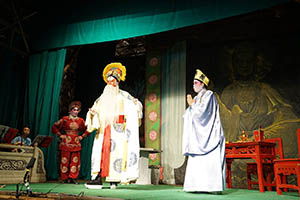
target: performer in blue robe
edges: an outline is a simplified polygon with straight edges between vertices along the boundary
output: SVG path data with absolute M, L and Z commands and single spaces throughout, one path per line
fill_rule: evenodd
M 225 188 L 225 140 L 222 126 L 219 114 L 219 107 L 215 96 L 212 91 L 206 89 L 210 80 L 197 68 L 194 80 L 193 88 L 197 95 L 193 100 L 192 95 L 187 95 L 187 101 L 189 105 L 183 116 L 184 123 L 183 138 L 183 155 L 188 156 L 186 171 L 183 190 L 187 192 L 222 192 Z

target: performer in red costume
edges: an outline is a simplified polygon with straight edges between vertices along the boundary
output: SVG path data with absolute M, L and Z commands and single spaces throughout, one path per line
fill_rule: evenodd
M 57 122 L 53 124 L 52 128 L 52 132 L 59 136 L 61 140 L 59 145 L 59 149 L 61 152 L 61 160 L 60 169 L 61 173 L 60 176 L 61 180 L 65 183 L 70 183 L 77 184 L 76 180 L 79 174 L 80 166 L 80 156 L 81 146 L 80 141 L 85 137 L 89 136 L 90 132 L 86 131 L 85 120 L 77 116 L 81 109 L 81 103 L 78 101 L 72 101 L 69 106 L 69 116 L 65 116 Z M 79 136 L 79 132 L 83 132 L 83 134 Z

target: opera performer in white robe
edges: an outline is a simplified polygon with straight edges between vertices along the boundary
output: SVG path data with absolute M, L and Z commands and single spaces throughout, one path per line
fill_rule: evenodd
M 127 92 L 119 89 L 119 82 L 125 80 L 126 72 L 126 68 L 120 63 L 111 63 L 104 68 L 103 75 L 103 80 L 107 83 L 101 96 L 95 101 L 93 106 L 89 110 L 87 114 L 86 121 L 87 128 L 90 132 L 96 130 L 92 151 L 91 160 L 91 169 L 92 181 L 84 185 L 90 189 L 102 189 L 102 178 L 105 178 L 105 182 L 110 182 L 110 188 L 115 189 L 118 183 L 128 183 L 133 182 L 138 178 L 139 172 L 138 166 L 140 146 L 139 143 L 139 123 L 142 117 L 142 105 L 140 101 L 132 96 Z
M 225 188 L 225 140 L 222 126 L 219 113 L 219 107 L 215 96 L 212 91 L 206 89 L 209 83 L 209 79 L 198 68 L 194 78 L 193 89 L 197 94 L 193 100 L 192 95 L 187 95 L 187 101 L 189 105 L 183 116 L 184 123 L 183 138 L 183 155 L 188 156 L 186 171 L 183 190 L 187 192 L 214 192 L 221 193 Z

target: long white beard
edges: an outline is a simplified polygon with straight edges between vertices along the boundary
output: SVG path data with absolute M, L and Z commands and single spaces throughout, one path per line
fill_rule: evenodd
M 117 116 L 120 114 L 120 103 L 118 99 L 119 89 L 119 87 L 118 86 L 114 87 L 110 85 L 106 85 L 100 97 L 98 104 L 99 113 L 99 117 L 101 121 L 101 125 L 105 125 L 101 127 L 105 127 L 106 125 L 111 123 L 115 121 Z

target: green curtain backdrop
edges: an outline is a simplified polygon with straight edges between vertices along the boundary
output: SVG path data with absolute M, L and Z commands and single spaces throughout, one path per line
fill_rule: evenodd
M 103 42 L 145 35 L 162 32 L 221 19 L 267 8 L 287 2 L 289 0 L 203 0 L 199 1 L 191 0 L 156 0 L 148 1 L 132 0 L 128 1 L 116 0 L 102 2 L 104 1 L 94 1 L 90 3 L 85 2 L 81 3 L 75 2 L 65 8 L 57 5 L 57 9 L 62 9 L 59 11 L 49 9 L 48 18 L 49 23 L 44 23 L 44 34 L 38 29 L 40 39 L 35 42 L 34 49 L 39 50 L 70 46 Z
M 42 53 L 33 55 L 30 57 L 29 66 L 29 79 L 26 90 L 24 117 L 25 124 L 29 124 L 32 130 L 31 139 L 38 135 L 53 135 L 51 132 L 51 127 L 54 122 L 58 120 L 59 116 L 59 98 L 62 79 L 64 65 L 66 53 L 66 49 L 63 49 L 55 51 L 46 51 Z M 57 145 L 57 138 L 54 139 L 48 148 L 42 148 L 45 158 L 45 166 L 47 173 L 47 179 L 58 179 L 57 168 L 57 151 L 56 153 Z
M 82 147 L 81 154 L 81 163 L 80 170 L 79 174 L 78 179 L 90 179 L 91 177 L 91 157 L 93 145 L 93 143 L 96 131 L 95 133 L 95 131 L 91 133 L 89 137 L 84 138 L 81 142 Z
M 20 103 L 20 99 L 22 99 L 23 91 L 24 90 L 23 86 L 26 79 L 26 75 L 24 66 L 20 63 L 21 59 L 15 53 L 9 52 L 4 52 L 0 58 L 1 75 L 0 82 L 0 92 L 1 96 L 0 101 L 0 125 L 9 126 L 15 128 L 20 128 L 18 122 L 20 115 L 20 110 L 22 106 Z

